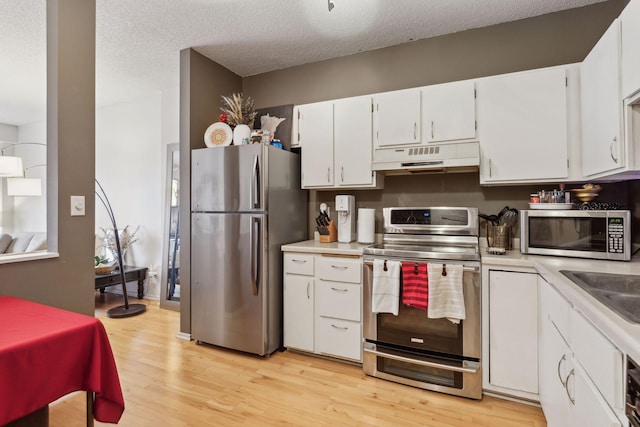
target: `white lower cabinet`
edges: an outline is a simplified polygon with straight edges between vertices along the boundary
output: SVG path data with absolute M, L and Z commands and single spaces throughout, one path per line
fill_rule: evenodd
M 537 304 L 537 274 L 510 271 L 490 270 L 489 275 L 489 381 L 491 385 L 535 395 L 538 393 L 537 346 L 538 325 Z
M 482 266 L 482 280 L 483 316 L 482 327 L 483 351 L 482 355 L 483 365 L 483 388 L 485 392 L 536 401 L 538 400 L 538 342 L 537 273 L 533 268 L 508 267 L 508 271 L 501 265 L 492 266 L 488 263 Z
M 283 339 L 285 347 L 298 349 L 306 351 L 314 351 L 314 345 L 314 259 L 313 255 L 301 254 L 284 254 L 283 304 Z
M 284 253 L 284 347 L 360 362 L 362 358 L 362 262 L 361 257 L 324 256 L 320 254 L 307 254 Z M 310 267 L 300 265 L 304 259 Z
M 539 276 L 540 308 L 539 362 L 539 385 L 540 401 L 549 427 L 583 426 L 600 427 L 614 427 L 627 425 L 623 406 L 624 378 L 622 353 L 605 337 L 547 282 Z

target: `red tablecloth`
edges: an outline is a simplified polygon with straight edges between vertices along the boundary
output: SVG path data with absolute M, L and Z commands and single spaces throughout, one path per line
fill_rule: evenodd
M 96 420 L 116 424 L 124 411 L 124 402 L 116 366 L 106 332 L 101 322 L 95 318 L 7 296 L 0 296 L 0 426 L 29 414 L 71 392 L 82 390 L 96 393 L 92 411 Z

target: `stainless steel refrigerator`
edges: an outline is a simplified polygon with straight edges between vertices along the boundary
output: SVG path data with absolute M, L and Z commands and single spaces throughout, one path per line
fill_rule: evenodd
M 298 154 L 262 144 L 246 145 L 192 150 L 191 295 L 192 337 L 198 341 L 260 355 L 268 355 L 282 346 L 282 255 L 280 249 L 282 244 L 305 240 L 307 233 L 307 192 L 300 189 L 300 163 Z

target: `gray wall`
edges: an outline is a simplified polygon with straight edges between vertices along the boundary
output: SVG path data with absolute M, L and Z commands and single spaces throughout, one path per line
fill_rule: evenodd
M 300 104 L 480 77 L 582 61 L 613 20 L 618 16 L 626 4 L 626 0 L 612 0 L 590 6 L 414 42 L 350 56 L 300 66 L 244 78 L 244 92 L 255 99 L 258 108 L 291 103 Z M 478 174 L 444 174 L 385 177 L 384 190 L 367 190 L 339 193 L 355 195 L 357 207 L 378 207 L 376 232 L 381 232 L 381 208 L 387 206 L 430 205 L 451 205 L 478 206 L 482 212 L 495 213 L 505 205 L 521 209 L 527 208 L 528 194 L 539 189 L 553 189 L 554 185 L 537 185 L 502 187 L 480 187 Z M 334 206 L 336 191 L 310 191 L 309 204 L 309 223 L 313 224 L 321 202 Z M 615 201 L 622 197 L 627 197 L 624 191 L 615 193 Z M 314 228 L 309 225 L 309 238 Z
M 59 258 L 8 264 L 0 264 L 0 295 L 10 295 L 90 315 L 94 315 L 94 270 L 92 257 L 94 246 L 95 107 L 95 0 L 47 0 L 47 16 L 47 211 L 48 245 L 50 250 L 59 252 Z M 85 195 L 87 216 L 70 217 L 70 195 Z
M 242 90 L 242 78 L 192 49 L 185 49 L 180 52 L 180 177 L 181 184 L 180 205 L 181 252 L 180 257 L 181 304 L 180 309 L 180 332 L 187 334 L 191 332 L 190 253 L 190 227 L 191 149 L 205 148 L 203 136 L 208 126 L 219 120 L 221 95 L 228 95 Z
M 610 0 L 603 3 L 503 24 L 418 41 L 335 59 L 313 63 L 245 78 L 243 83 L 245 93 L 254 98 L 258 108 L 287 104 L 300 104 L 480 77 L 581 61 L 624 7 L 626 0 Z

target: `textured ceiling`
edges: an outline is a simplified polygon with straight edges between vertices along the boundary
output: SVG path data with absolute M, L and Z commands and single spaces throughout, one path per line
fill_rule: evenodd
M 155 90 L 177 87 L 179 79 L 179 50 L 191 47 L 240 75 L 246 76 L 455 32 L 492 25 L 600 2 L 604 0 L 331 0 L 335 6 L 329 13 L 327 0 L 97 0 L 96 41 L 96 95 L 98 105 L 108 105 L 143 96 Z M 45 0 L 0 0 L 0 123 L 19 125 L 45 119 Z

